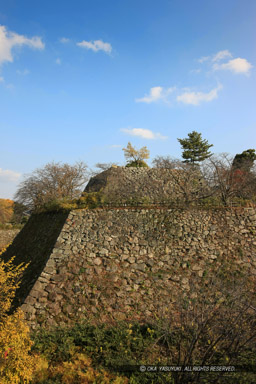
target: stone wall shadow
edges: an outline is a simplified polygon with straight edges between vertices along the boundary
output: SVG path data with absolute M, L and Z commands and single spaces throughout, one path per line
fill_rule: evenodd
M 13 264 L 18 265 L 22 263 L 29 265 L 25 270 L 22 277 L 20 287 L 17 289 L 15 297 L 13 301 L 12 311 L 14 310 L 22 304 L 43 270 L 51 254 L 57 239 L 68 216 L 69 212 L 49 212 L 47 213 L 33 214 L 27 223 L 16 237 L 13 242 L 1 256 L 1 257 L 6 263 L 14 256 Z

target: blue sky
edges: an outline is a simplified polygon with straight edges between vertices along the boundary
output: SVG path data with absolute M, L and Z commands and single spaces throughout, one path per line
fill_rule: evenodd
M 58 1 L 0 0 L 0 122 L 1 140 L 0 163 L 0 198 L 11 198 L 25 174 L 52 161 L 73 163 L 83 159 L 91 168 L 98 162 L 115 162 L 123 165 L 125 161 L 122 149 L 130 141 L 137 149 L 146 145 L 150 151 L 151 160 L 157 155 L 181 157 L 181 149 L 177 138 L 185 138 L 189 132 L 196 130 L 213 145 L 212 153 L 227 152 L 234 155 L 247 149 L 256 147 L 256 128 L 255 113 L 256 91 L 256 47 L 255 30 L 256 0 L 109 0 Z

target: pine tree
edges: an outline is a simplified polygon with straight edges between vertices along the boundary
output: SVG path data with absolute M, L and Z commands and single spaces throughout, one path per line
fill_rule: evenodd
M 256 156 L 255 149 L 249 149 L 245 151 L 244 151 L 240 154 L 236 154 L 235 159 L 234 157 L 233 163 L 232 165 L 233 169 L 238 169 L 243 170 L 249 172 L 253 166 L 255 159 L 256 161 Z
M 188 134 L 188 138 L 182 139 L 178 139 L 178 140 L 181 145 L 183 149 L 182 157 L 183 157 L 185 163 L 190 163 L 194 165 L 195 164 L 204 160 L 208 158 L 212 155 L 210 151 L 209 152 L 209 148 L 213 146 L 212 144 L 209 144 L 207 140 L 203 140 L 200 133 L 194 131 Z

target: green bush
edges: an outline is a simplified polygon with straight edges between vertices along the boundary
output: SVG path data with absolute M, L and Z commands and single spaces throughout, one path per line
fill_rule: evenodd
M 77 208 L 87 208 L 91 209 L 104 206 L 105 201 L 102 192 L 92 192 L 88 193 L 83 193 L 81 197 L 77 200 Z
M 53 200 L 47 203 L 37 210 L 37 213 L 45 212 L 49 212 L 68 211 L 76 209 L 93 209 L 98 207 L 102 207 L 104 204 L 104 200 L 103 196 L 101 192 L 94 192 L 90 193 L 83 193 L 81 197 L 77 199 L 59 199 Z
M 237 364 L 255 366 L 255 348 L 250 348 L 253 344 L 231 351 L 227 349 L 225 343 L 221 346 L 223 338 L 228 337 L 228 341 L 236 340 L 236 329 L 231 330 L 226 326 L 227 332 L 220 340 L 220 345 L 216 344 L 216 351 L 213 340 L 218 336 L 218 326 L 221 326 L 221 313 L 225 311 L 229 312 L 224 301 L 222 310 L 219 303 L 204 325 L 199 325 L 195 322 L 183 323 L 184 327 L 180 324 L 162 319 L 156 320 L 152 323 L 145 324 L 121 322 L 111 325 L 104 324 L 94 325 L 87 322 L 75 324 L 72 328 L 58 328 L 50 330 L 39 329 L 31 336 L 34 342 L 33 351 L 46 359 L 51 367 L 58 367 L 62 362 L 73 361 L 76 355 L 87 357 L 91 360 L 91 366 L 98 371 L 104 370 L 114 375 L 123 375 L 128 378 L 130 384 L 160 384 L 201 383 L 208 384 L 212 382 L 218 382 L 218 374 L 212 374 L 203 373 L 199 378 L 196 374 L 166 373 L 161 374 L 149 372 L 129 371 L 125 370 L 123 366 L 158 365 L 182 365 L 186 361 L 185 365 L 232 365 Z M 223 377 L 225 383 L 247 384 L 255 379 L 255 372 L 245 372 Z M 195 352 L 193 363 L 188 356 L 192 345 Z M 182 310 L 183 314 L 191 310 L 189 300 Z M 206 361 L 202 364 L 202 359 L 207 349 L 212 356 L 208 356 Z M 195 338 L 199 337 L 194 345 Z
M 146 162 L 145 162 L 142 160 L 136 160 L 132 161 L 128 163 L 127 163 L 125 167 L 137 167 L 135 168 L 143 167 L 147 167 L 147 168 L 149 167 Z
M 36 210 L 37 213 L 46 212 L 53 212 L 64 211 L 68 211 L 72 209 L 76 209 L 77 207 L 77 201 L 75 200 L 61 200 L 55 199 L 57 200 L 53 200 L 43 205 L 40 209 Z
M 221 199 L 222 198 L 220 198 L 216 196 L 211 196 L 209 197 L 200 199 L 199 201 L 199 205 L 204 208 L 221 207 L 223 207 L 223 203 Z
M 7 230 L 22 229 L 24 225 L 24 224 L 0 224 L 0 229 L 3 230 Z
M 97 326 L 86 323 L 77 324 L 71 328 L 58 328 L 51 330 L 42 330 L 36 331 L 32 337 L 34 342 L 34 352 L 42 355 L 51 363 L 57 363 L 70 360 L 76 350 L 92 359 L 92 366 L 98 369 L 106 369 L 114 374 L 122 374 L 130 378 L 130 383 L 136 384 L 137 383 L 145 384 L 150 383 L 160 384 L 165 383 L 168 376 L 168 383 L 172 383 L 170 375 L 158 375 L 158 374 L 122 371 L 122 367 L 132 365 L 139 365 L 156 364 L 161 357 L 161 363 L 166 360 L 162 345 L 157 342 L 161 335 L 156 328 L 149 324 L 144 324 L 120 322 L 112 326 L 102 324 Z

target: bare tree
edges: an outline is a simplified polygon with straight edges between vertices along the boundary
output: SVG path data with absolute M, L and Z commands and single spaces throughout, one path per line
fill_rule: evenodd
M 108 163 L 98 163 L 94 166 L 97 168 L 103 171 L 110 169 L 112 167 L 116 167 L 118 166 L 117 163 L 110 162 Z
M 158 156 L 152 161 L 153 165 L 157 168 L 163 168 L 172 170 L 169 175 L 172 181 L 172 185 L 177 192 L 177 202 L 182 203 L 186 205 L 193 203 L 198 202 L 203 199 L 212 195 L 213 193 L 205 181 L 199 166 L 194 164 L 185 163 L 178 159 L 172 158 L 168 156 L 166 157 Z
M 15 195 L 15 200 L 20 203 L 24 204 L 32 210 L 37 209 L 54 200 L 71 199 L 80 196 L 82 187 L 88 179 L 87 165 L 83 162 L 78 162 L 74 165 L 65 164 L 52 162 L 47 164 L 42 168 L 37 169 L 27 176 L 25 180 L 21 182 Z
M 177 168 L 181 162 L 180 160 L 173 158 L 169 156 L 157 156 L 157 157 L 153 159 L 152 164 L 154 168 L 174 169 L 178 169 Z
M 118 167 L 118 164 L 113 162 L 108 162 L 110 163 L 96 163 L 95 166 L 97 168 L 96 170 L 94 169 L 90 170 L 90 177 L 94 177 L 95 176 L 101 172 L 105 171 L 113 167 L 114 168 Z
M 210 157 L 201 167 L 201 171 L 215 195 L 220 197 L 223 204 L 228 206 L 231 200 L 236 197 L 251 198 L 256 193 L 255 172 L 253 166 L 250 170 L 244 169 L 240 169 L 233 166 L 235 158 L 226 153 L 221 154 Z
M 176 299 L 172 306 L 169 322 L 166 322 L 166 338 L 170 343 L 171 364 L 175 364 L 179 366 L 186 366 L 197 365 L 201 366 L 216 365 L 235 365 L 245 361 L 249 364 L 255 351 L 256 332 L 255 327 L 256 315 L 254 287 L 255 282 L 248 272 L 236 266 L 229 260 L 225 266 L 221 265 L 214 271 L 208 270 L 211 275 L 204 278 L 199 278 L 194 274 L 190 279 L 190 290 L 185 290 L 176 285 Z M 178 384 L 183 383 L 200 383 L 200 376 L 202 372 L 192 372 L 192 377 L 182 372 L 174 376 L 174 382 Z M 219 376 L 218 374 L 213 382 L 218 382 Z

